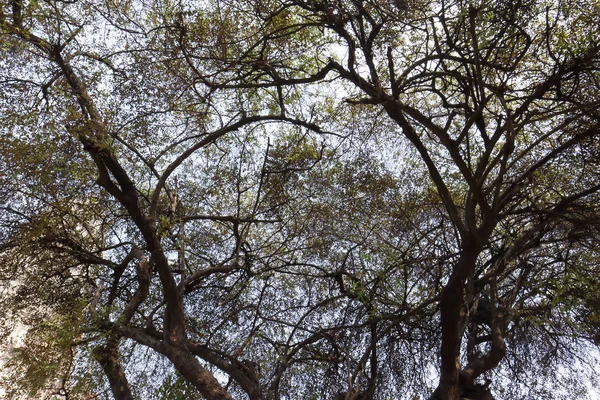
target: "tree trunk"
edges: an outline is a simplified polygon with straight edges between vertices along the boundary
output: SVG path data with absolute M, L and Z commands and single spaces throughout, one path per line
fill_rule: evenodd
M 442 400 L 458 400 L 460 393 L 459 373 L 460 367 L 459 363 L 460 351 L 460 335 L 459 331 L 460 319 L 460 290 L 457 297 L 455 291 L 450 291 L 442 298 L 441 311 L 442 337 L 441 360 L 440 393 Z
M 110 385 L 115 400 L 134 400 L 133 396 L 123 369 L 118 359 L 118 343 L 109 340 L 110 342 L 104 347 L 97 349 L 96 354 L 96 359 L 101 365 Z
M 442 336 L 441 351 L 441 369 L 439 390 L 442 400 L 458 400 L 461 392 L 460 381 L 460 347 L 462 339 L 461 324 L 461 314 L 464 295 L 463 290 L 465 281 L 473 272 L 478 252 L 477 246 L 468 241 L 469 247 L 463 248 L 463 252 L 443 292 L 440 303 Z
M 180 373 L 191 383 L 209 400 L 234 400 L 227 391 L 217 380 L 212 373 L 203 367 L 199 362 L 195 356 L 185 349 L 172 345 L 168 345 L 166 351 L 166 355 L 173 363 L 179 373 Z

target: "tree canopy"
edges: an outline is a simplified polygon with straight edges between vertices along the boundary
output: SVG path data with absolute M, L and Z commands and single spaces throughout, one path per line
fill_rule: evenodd
M 584 399 L 596 384 L 600 330 L 600 2 L 577 0 L 216 0 L 193 1 L 151 0 L 3 0 L 0 4 L 0 305 L 3 311 L 0 334 L 6 348 L 16 325 L 28 327 L 22 341 L 11 349 L 3 365 L 6 397 L 173 399 L 187 398 L 272 400 L 282 399 Z

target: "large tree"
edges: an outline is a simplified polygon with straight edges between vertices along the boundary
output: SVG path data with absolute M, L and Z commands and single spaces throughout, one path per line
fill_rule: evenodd
M 600 330 L 598 245 L 600 172 L 600 4 L 593 2 L 372 0 L 302 1 L 10 1 L 0 5 L 0 170 L 0 278 L 4 284 L 5 321 L 20 321 L 29 327 L 24 342 L 12 351 L 9 395 L 50 393 L 78 398 L 97 393 L 118 399 L 187 397 L 271 399 L 302 398 L 379 399 L 424 396 L 433 399 L 583 398 L 593 380 Z M 2 333 L 8 339 L 10 323 Z

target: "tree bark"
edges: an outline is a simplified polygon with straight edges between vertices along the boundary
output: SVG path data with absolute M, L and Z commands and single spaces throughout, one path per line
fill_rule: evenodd
M 115 400 L 134 400 L 129 384 L 124 371 L 118 359 L 118 344 L 116 341 L 109 339 L 109 343 L 107 345 L 96 350 L 96 359 L 102 367 L 105 374 L 109 382 Z
M 191 383 L 209 400 L 234 400 L 227 391 L 217 380 L 212 373 L 203 367 L 194 355 L 193 355 L 186 349 L 173 346 L 166 346 L 166 355 L 173 363 L 178 371 Z
M 470 238 L 463 247 L 462 254 L 443 292 L 440 304 L 442 336 L 441 351 L 441 370 L 439 387 L 442 400 L 458 400 L 460 395 L 460 347 L 462 339 L 461 324 L 461 313 L 463 305 L 464 291 L 464 283 L 474 270 L 478 252 L 477 238 Z

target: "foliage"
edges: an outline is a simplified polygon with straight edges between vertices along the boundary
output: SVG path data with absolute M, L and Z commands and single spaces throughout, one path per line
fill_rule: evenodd
M 413 398 L 445 399 L 582 398 L 595 381 L 600 314 L 597 286 L 600 216 L 600 112 L 600 4 L 596 1 L 397 0 L 109 1 L 4 1 L 0 8 L 0 306 L 6 311 L 0 338 L 7 345 L 13 328 L 21 323 L 29 328 L 22 343 L 9 354 L 11 395 L 134 398 L 284 399 L 301 398 L 364 399 Z

